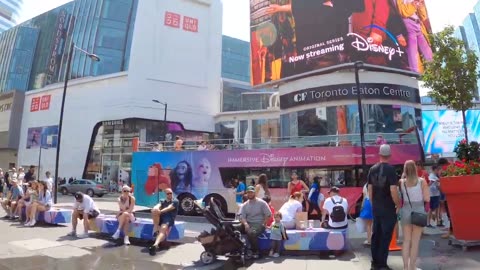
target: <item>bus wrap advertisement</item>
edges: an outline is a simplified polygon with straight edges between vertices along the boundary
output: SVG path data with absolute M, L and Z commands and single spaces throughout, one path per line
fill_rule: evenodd
M 420 73 L 423 69 L 423 61 L 432 60 L 432 50 L 427 36 L 432 32 L 428 15 L 424 0 L 314 0 L 250 0 L 251 54 L 251 85 L 259 85 L 283 79 L 308 72 L 330 68 L 340 65 L 362 61 L 367 64 Z
M 219 194 L 229 213 L 235 212 L 237 208 L 235 201 L 236 197 L 232 181 L 234 177 L 238 177 L 238 171 L 253 170 L 260 172 L 266 172 L 274 168 L 288 169 L 307 168 L 326 168 L 334 166 L 342 166 L 352 168 L 361 164 L 361 148 L 353 146 L 345 146 L 341 147 L 318 147 L 240 150 L 218 151 L 189 151 L 167 152 L 137 152 L 133 153 L 132 174 L 132 183 L 134 187 L 134 192 L 138 205 L 151 207 L 157 204 L 159 199 L 164 197 L 163 189 L 171 188 L 181 204 L 183 200 L 193 204 L 193 200 L 203 199 L 214 194 Z M 419 159 L 420 151 L 417 144 L 391 144 L 393 154 L 391 164 L 402 165 L 406 159 Z M 289 180 L 290 175 L 286 174 L 279 179 L 270 179 L 268 184 L 272 189 L 272 204 L 277 207 L 281 206 L 287 194 L 286 184 Z M 367 164 L 371 165 L 378 162 L 378 145 L 366 147 Z M 355 187 L 355 191 L 350 199 L 355 202 L 361 195 L 361 188 Z M 251 180 L 257 177 L 253 174 L 246 176 L 247 185 L 251 184 Z M 349 199 L 347 192 L 341 194 Z

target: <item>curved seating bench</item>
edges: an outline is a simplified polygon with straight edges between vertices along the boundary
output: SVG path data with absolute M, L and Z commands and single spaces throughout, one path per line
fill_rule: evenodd
M 64 209 L 52 207 L 49 211 L 41 212 L 37 212 L 36 217 L 37 222 L 42 222 L 50 224 L 62 224 L 71 223 L 73 210 L 68 209 Z M 22 210 L 22 217 L 21 215 L 22 220 L 26 220 L 26 207 L 23 207 Z
M 146 240 L 153 240 L 153 223 L 152 219 L 138 218 L 134 221 L 130 225 L 129 237 L 141 239 Z M 119 224 L 115 215 L 106 215 L 101 214 L 97 218 L 90 220 L 90 229 L 97 232 L 102 233 L 113 235 L 118 228 Z M 185 226 L 185 222 L 180 221 L 176 221 L 174 226 L 171 228 L 166 241 L 173 241 L 182 239 L 184 236 Z
M 347 229 L 337 230 L 332 230 L 320 228 L 311 228 L 313 229 L 301 230 L 287 230 L 288 240 L 283 241 L 283 245 L 282 250 L 293 251 L 342 251 L 347 250 Z M 270 231 L 268 230 L 259 236 L 259 246 L 261 250 L 268 250 L 271 248 Z

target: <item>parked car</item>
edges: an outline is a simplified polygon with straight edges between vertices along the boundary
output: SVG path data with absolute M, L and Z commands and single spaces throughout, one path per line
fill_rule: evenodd
M 79 191 L 92 197 L 96 195 L 96 196 L 101 197 L 109 192 L 108 191 L 103 185 L 102 185 L 95 182 L 95 181 L 83 179 L 79 179 L 67 184 L 60 185 L 59 189 L 62 194 L 64 195 L 73 194 Z

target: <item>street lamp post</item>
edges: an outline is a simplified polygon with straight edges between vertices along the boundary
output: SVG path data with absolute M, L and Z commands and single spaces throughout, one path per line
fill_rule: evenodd
M 37 178 L 39 182 L 40 180 L 40 173 L 41 163 L 42 149 L 49 149 L 48 147 L 44 147 L 41 145 L 40 144 L 39 153 L 38 163 Z
M 160 104 L 164 106 L 164 122 L 163 126 L 164 136 L 164 142 L 166 139 L 166 135 L 168 131 L 167 130 L 167 116 L 168 104 L 166 102 L 162 102 L 158 100 L 154 99 L 153 98 L 152 102 Z
M 72 41 L 70 45 L 68 55 L 65 73 L 64 84 L 62 99 L 60 111 L 60 116 L 58 128 L 57 143 L 56 153 L 55 168 L 55 177 L 54 181 L 55 185 L 55 189 L 56 191 L 58 186 L 59 168 L 59 163 L 61 140 L 62 129 L 63 123 L 64 107 L 65 103 L 66 95 L 71 69 L 71 64 L 73 56 L 75 49 L 87 55 L 91 59 L 96 62 L 100 62 L 100 58 L 96 55 L 88 52 L 80 48 L 76 47 L 74 42 Z M 54 203 L 57 203 L 57 192 L 54 192 Z
M 363 111 L 361 98 L 360 83 L 359 75 L 359 71 L 363 66 L 363 62 L 359 61 L 354 63 L 355 71 L 355 80 L 357 92 L 357 101 L 359 117 L 360 132 L 361 150 L 362 166 L 363 176 L 363 180 L 367 179 L 366 178 L 367 172 L 366 155 L 366 151 L 364 126 Z

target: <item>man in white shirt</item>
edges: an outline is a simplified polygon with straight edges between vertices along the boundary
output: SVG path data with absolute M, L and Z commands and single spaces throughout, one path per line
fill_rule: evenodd
M 67 235 L 72 236 L 77 236 L 76 232 L 77 222 L 78 224 L 78 219 L 83 220 L 84 230 L 83 234 L 78 235 L 79 238 L 84 238 L 88 237 L 89 225 L 89 220 L 97 217 L 100 213 L 92 198 L 89 196 L 78 191 L 75 195 L 75 202 L 73 206 L 72 223 L 72 232 Z
M 348 209 L 348 204 L 347 199 L 343 198 L 344 197 L 339 196 L 340 189 L 334 186 L 330 189 L 329 193 L 330 197 L 326 199 L 323 206 L 322 223 L 322 227 L 329 229 L 344 229 L 348 227 L 348 221 L 347 217 Z M 329 216 L 328 224 L 325 223 L 327 213 Z
M 46 173 L 46 177 L 44 181 L 48 184 L 47 185 L 48 190 L 52 192 L 52 195 L 54 191 L 53 188 L 53 177 L 52 179 L 51 174 L 48 170 Z

